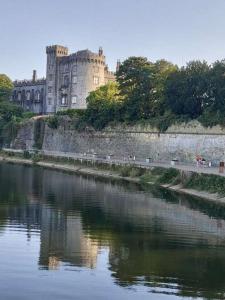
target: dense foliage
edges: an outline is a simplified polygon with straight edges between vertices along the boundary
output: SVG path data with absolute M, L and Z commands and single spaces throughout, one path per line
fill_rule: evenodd
M 4 74 L 0 74 L 0 101 L 3 101 L 8 100 L 11 94 L 13 88 L 13 84 L 11 80 Z
M 211 65 L 204 61 L 194 61 L 190 62 L 185 66 L 180 68 L 164 60 L 160 60 L 153 63 L 142 57 L 130 57 L 122 63 L 116 75 L 117 83 L 110 83 L 102 87 L 91 93 L 87 99 L 88 105 L 87 109 L 82 118 L 85 123 L 91 125 L 96 129 L 100 129 L 113 122 L 146 122 L 157 127 L 162 131 L 167 129 L 172 123 L 197 119 L 205 126 L 212 126 L 218 124 L 225 125 L 224 117 L 225 115 L 225 60 L 218 61 Z
M 13 137 L 15 137 L 17 132 L 18 128 L 23 120 L 30 118 L 33 114 L 31 113 L 24 112 L 22 108 L 18 106 L 15 105 L 9 101 L 13 87 L 13 83 L 12 82 L 6 75 L 2 74 L 0 74 L 0 145 L 4 144 L 8 144 Z

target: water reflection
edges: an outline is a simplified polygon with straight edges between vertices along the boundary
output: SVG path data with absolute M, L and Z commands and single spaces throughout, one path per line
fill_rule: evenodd
M 97 181 L 91 178 L 86 178 L 38 168 L 0 164 L 0 236 L 4 235 L 2 250 L 4 252 L 4 242 L 10 236 L 9 232 L 25 234 L 28 244 L 33 236 L 38 236 L 39 240 L 35 247 L 39 247 L 38 270 L 58 270 L 58 272 L 65 272 L 75 267 L 81 270 L 88 269 L 95 270 L 102 249 L 107 249 L 107 260 L 104 264 L 104 272 L 110 271 L 111 280 L 109 289 L 116 284 L 121 287 L 146 287 L 145 296 L 148 292 L 166 295 L 201 297 L 208 299 L 225 299 L 225 208 L 217 205 L 186 197 L 178 196 L 155 188 L 145 192 L 133 184 L 121 184 Z M 112 288 L 110 299 L 115 299 Z

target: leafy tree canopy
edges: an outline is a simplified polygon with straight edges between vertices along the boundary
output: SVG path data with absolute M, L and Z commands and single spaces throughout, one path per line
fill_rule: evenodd
M 118 84 L 114 82 L 110 82 L 105 85 L 100 87 L 96 90 L 90 93 L 90 94 L 87 98 L 87 109 L 84 117 L 86 121 L 97 129 L 100 129 L 110 122 L 114 120 L 120 120 L 121 110 L 123 101 L 123 97 L 119 93 Z
M 9 100 L 9 98 L 11 94 L 13 88 L 13 84 L 11 80 L 10 81 L 9 77 L 4 74 L 0 74 L 0 101 Z
M 179 70 L 170 74 L 166 82 L 165 91 L 165 96 L 167 108 L 172 110 L 175 114 L 180 115 L 185 115 L 191 118 L 195 118 L 201 115 L 204 108 L 208 105 L 209 101 L 209 88 L 210 80 L 209 76 L 210 68 L 206 62 L 197 61 L 193 61 L 188 63 L 186 67 L 183 67 Z

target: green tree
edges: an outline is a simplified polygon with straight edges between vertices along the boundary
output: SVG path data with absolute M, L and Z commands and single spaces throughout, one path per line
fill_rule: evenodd
M 178 115 L 183 115 L 187 116 L 191 118 L 196 118 L 200 116 L 205 108 L 208 104 L 210 100 L 209 85 L 209 76 L 210 68 L 208 64 L 204 61 L 193 61 L 188 63 L 186 67 L 183 67 L 175 72 L 171 73 L 166 82 L 165 91 L 165 96 L 166 100 L 167 108 L 173 110 L 171 111 Z
M 209 83 L 210 89 L 210 97 L 208 102 L 208 106 L 210 110 L 216 112 L 216 111 L 225 112 L 225 60 L 221 60 L 223 61 L 216 61 L 213 65 L 210 71 L 210 85 Z
M 9 78 L 9 77 L 4 74 L 0 74 L 0 101 L 4 101 L 9 100 L 10 97 L 12 92 L 13 87 L 13 83 L 12 82 Z
M 155 72 L 155 98 L 154 107 L 153 109 L 155 113 L 155 116 L 164 114 L 166 110 L 165 93 L 165 88 L 166 82 L 171 74 L 172 74 L 178 71 L 178 66 L 175 65 L 163 59 L 155 62 L 154 66 Z
M 125 119 L 132 120 L 148 119 L 164 113 L 165 107 L 164 103 L 165 101 L 164 92 L 165 82 L 170 74 L 177 70 L 177 66 L 175 66 L 171 63 L 164 60 L 158 60 L 155 64 L 142 57 L 131 57 L 126 60 L 123 63 L 120 67 L 116 75 L 119 85 L 120 93 L 125 99 L 124 106 L 125 104 Z
M 106 126 L 110 122 L 116 120 L 121 121 L 121 113 L 123 100 L 122 96 L 119 95 L 118 84 L 114 82 L 110 82 L 105 85 L 100 87 L 96 90 L 90 93 L 90 94 L 87 98 L 87 109 L 84 116 L 85 121 L 92 126 L 97 129 L 101 129 Z
M 154 98 L 155 75 L 154 68 L 154 64 L 148 61 L 147 58 L 141 57 L 130 57 L 122 63 L 116 75 L 117 81 L 119 84 L 120 94 L 124 99 L 125 119 L 134 121 L 142 118 L 145 119 L 152 115 L 152 106 L 151 104 Z

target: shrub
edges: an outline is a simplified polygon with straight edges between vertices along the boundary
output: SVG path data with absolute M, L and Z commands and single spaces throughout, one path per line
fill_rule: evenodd
M 53 115 L 55 116 L 52 116 L 47 119 L 47 124 L 49 128 L 53 129 L 57 129 L 59 125 L 59 120 L 57 116 L 58 115 Z
M 168 169 L 164 170 L 162 174 L 159 177 L 157 181 L 157 183 L 163 184 L 166 183 L 171 183 L 175 182 L 175 179 L 177 184 L 177 180 L 180 174 L 180 173 L 177 169 L 171 168 Z
M 31 153 L 30 155 L 29 151 L 25 150 L 23 153 L 23 158 L 28 159 L 32 158 L 31 157 Z

